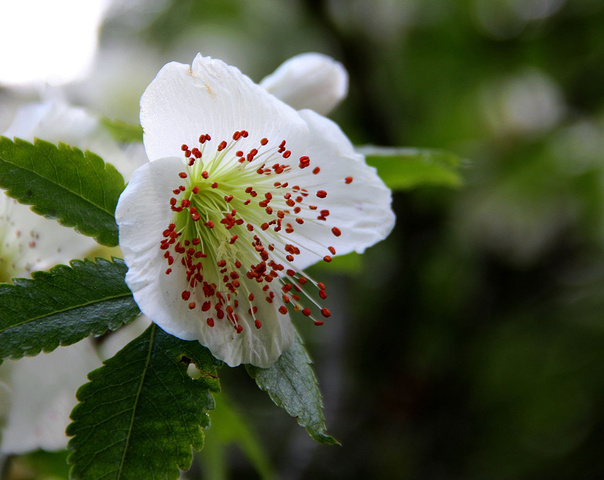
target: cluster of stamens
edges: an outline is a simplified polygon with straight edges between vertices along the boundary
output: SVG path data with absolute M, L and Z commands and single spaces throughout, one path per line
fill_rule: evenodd
M 239 142 L 248 137 L 248 131 L 235 131 L 229 142 L 223 140 L 215 147 L 210 147 L 212 138 L 207 134 L 200 135 L 198 148 L 181 145 L 187 165 L 179 175 L 181 184 L 177 185 L 170 200 L 170 207 L 174 214 L 173 220 L 164 231 L 160 245 L 167 263 L 166 275 L 174 274 L 179 261 L 186 275 L 186 287 L 181 293 L 182 301 L 187 302 L 189 309 L 199 311 L 210 328 L 218 321 L 228 320 L 238 334 L 243 330 L 240 315 L 251 315 L 257 328 L 261 328 L 262 320 L 257 317 L 259 301 L 274 304 L 280 314 L 288 314 L 288 306 L 312 319 L 316 325 L 323 325 L 308 305 L 313 305 L 325 319 L 330 316 L 329 309 L 321 307 L 305 289 L 308 284 L 313 285 L 323 301 L 327 296 L 325 286 L 296 270 L 293 266 L 302 246 L 282 241 L 307 221 L 328 222 L 330 211 L 317 205 L 328 195 L 325 190 L 310 191 L 306 188 L 279 181 L 281 175 L 291 173 L 293 169 L 311 169 L 311 158 L 302 156 L 292 163 L 293 156 L 284 139 L 277 147 L 270 147 L 268 138 L 262 138 L 255 147 L 246 151 L 237 149 Z M 329 262 L 336 253 L 334 246 L 329 246 L 322 260 Z M 340 229 L 333 225 L 330 232 L 337 237 L 341 235 Z M 320 166 L 309 170 L 315 175 L 320 175 Z M 346 177 L 343 182 L 350 184 L 353 177 Z

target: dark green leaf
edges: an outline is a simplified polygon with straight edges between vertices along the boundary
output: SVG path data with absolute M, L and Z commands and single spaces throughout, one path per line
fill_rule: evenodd
M 23 204 L 32 205 L 32 210 L 48 218 L 55 219 L 65 226 L 74 227 L 78 232 L 93 237 L 101 244 L 111 246 L 118 246 L 118 227 L 115 221 L 114 214 L 119 196 L 125 187 L 123 176 L 111 165 L 104 163 L 102 159 L 93 153 L 85 152 L 61 143 L 57 146 L 43 140 L 35 140 L 34 144 L 18 139 L 12 141 L 5 137 L 0 137 L 0 188 L 6 189 L 7 194 Z
M 96 262 L 75 260 L 71 262 L 71 267 L 59 265 L 47 272 L 32 272 L 32 279 L 15 279 L 13 284 L 0 284 L 0 360 L 10 357 L 15 358 L 51 351 L 60 345 L 70 345 L 88 336 L 104 334 L 108 329 L 113 330 L 134 320 L 140 313 L 124 280 L 127 268 L 121 259 L 110 261 L 97 258 Z
M 255 380 L 260 389 L 268 392 L 271 399 L 276 405 L 285 409 L 289 415 L 296 418 L 300 426 L 305 427 L 310 436 L 318 442 L 329 445 L 336 445 L 340 443 L 326 433 L 322 399 L 317 380 L 311 365 L 311 360 L 299 335 L 292 346 L 284 353 L 272 367 L 265 369 L 247 365 L 248 372 Z
M 458 156 L 450 152 L 438 150 L 425 149 L 364 146 L 357 148 L 357 152 L 365 155 L 367 163 L 377 169 L 379 175 L 388 187 L 394 190 L 407 190 L 426 185 L 452 187 L 458 187 L 462 185 L 462 178 L 459 172 L 461 161 Z
M 138 143 L 143 141 L 143 131 L 141 125 L 131 124 L 119 120 L 111 119 L 105 117 L 101 119 L 102 125 L 107 129 L 116 141 L 124 143 Z
M 72 464 L 71 477 L 78 480 L 154 480 L 175 479 L 179 478 L 179 469 L 189 469 L 192 459 L 192 449 L 199 450 L 203 445 L 203 428 L 210 426 L 207 411 L 213 408 L 214 402 L 210 392 L 219 390 L 216 368 L 220 364 L 198 341 L 184 341 L 167 334 L 152 324 L 143 334 L 131 342 L 100 368 L 89 374 L 90 381 L 78 390 L 77 397 L 80 402 L 71 413 L 72 422 L 66 431 L 72 438 L 67 447 L 73 451 L 68 460 Z M 194 380 L 186 373 L 191 361 L 202 373 Z

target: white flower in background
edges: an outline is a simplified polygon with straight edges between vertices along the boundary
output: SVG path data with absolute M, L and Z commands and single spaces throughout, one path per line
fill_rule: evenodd
M 295 111 L 233 68 L 218 60 L 197 56 L 191 66 L 173 62 L 164 66 L 141 98 L 141 116 L 146 152 L 151 161 L 135 171 L 117 206 L 116 216 L 120 230 L 120 245 L 129 268 L 126 279 L 141 310 L 164 330 L 183 339 L 196 339 L 231 366 L 246 362 L 262 367 L 270 366 L 291 343 L 295 335 L 288 312 L 298 310 L 318 324 L 331 313 L 319 303 L 327 297 L 325 286 L 310 279 L 301 270 L 320 260 L 330 261 L 333 255 L 360 251 L 384 238 L 392 228 L 391 194 L 336 124 L 310 110 Z
M 70 346 L 58 348 L 50 353 L 14 361 L 6 360 L 0 367 L 0 379 L 6 383 L 0 387 L 0 415 L 5 416 L 6 427 L 2 433 L 0 451 L 9 454 L 26 453 L 40 448 L 49 450 L 64 449 L 68 440 L 65 434 L 70 412 L 76 403 L 75 392 L 86 380 L 87 373 L 101 366 L 101 361 L 89 339 Z M 56 264 L 83 257 L 99 246 L 94 240 L 32 212 L 28 206 L 20 204 L 0 192 L 0 281 L 8 281 L 11 277 L 24 276 L 34 270 L 48 269 Z M 55 143 L 59 141 L 84 149 L 89 149 L 117 167 L 126 177 L 139 165 L 146 161 L 142 146 L 123 149 L 113 140 L 97 119 L 82 109 L 59 102 L 45 102 L 25 105 L 17 111 L 13 122 L 4 135 L 32 141 L 36 137 Z
M 303 53 L 295 56 L 286 61 L 273 72 L 261 81 L 260 85 L 270 93 L 289 105 L 298 110 L 306 108 L 311 109 L 323 115 L 327 115 L 346 97 L 348 90 L 348 75 L 342 64 L 323 54 L 315 53 Z

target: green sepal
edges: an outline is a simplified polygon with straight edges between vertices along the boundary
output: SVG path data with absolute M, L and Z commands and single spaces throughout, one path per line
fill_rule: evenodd
M 103 116 L 100 120 L 102 125 L 103 125 L 116 141 L 123 143 L 140 143 L 143 139 L 143 130 L 140 125 L 127 123 L 120 120 L 111 119 Z
M 6 189 L 6 193 L 21 203 L 32 206 L 32 211 L 51 219 L 55 219 L 63 225 L 74 228 L 82 234 L 93 237 L 100 244 L 113 247 L 118 245 L 118 229 L 114 214 L 118 199 L 125 186 L 123 176 L 111 165 L 106 163 L 97 155 L 89 151 L 85 152 L 60 142 L 58 146 L 36 138 L 33 144 L 20 139 L 11 140 L 5 137 L 0 137 L 0 188 Z
M 19 358 L 25 355 L 31 356 L 43 352 L 49 352 L 61 345 L 69 345 L 92 335 L 97 336 L 131 322 L 141 313 L 124 279 L 127 267 L 121 259 L 106 260 L 99 258 L 95 261 L 85 260 L 73 260 L 69 266 L 59 265 L 48 271 L 33 271 L 31 279 L 14 279 L 12 284 L 0 284 L 0 361 L 6 358 Z
M 317 380 L 312 367 L 312 362 L 299 335 L 296 335 L 296 339 L 291 347 L 283 353 L 273 366 L 265 369 L 249 365 L 246 366 L 248 372 L 255 380 L 260 389 L 267 392 L 274 403 L 278 406 L 285 409 L 288 414 L 296 419 L 299 425 L 305 428 L 310 436 L 319 443 L 330 445 L 340 445 L 338 441 L 326 433 L 325 419 L 323 413 L 323 403 Z
M 193 458 L 192 449 L 199 450 L 203 447 L 203 430 L 209 426 L 208 410 L 215 408 L 211 392 L 220 390 L 216 368 L 222 364 L 204 347 L 196 341 L 185 341 L 171 336 L 153 324 L 141 335 L 132 341 L 100 368 L 88 374 L 90 381 L 79 389 L 76 396 L 80 403 L 73 410 L 71 416 L 73 422 L 67 427 L 67 434 L 73 437 L 67 446 L 72 452 L 68 460 L 71 465 L 71 478 L 75 480 L 163 480 L 179 479 L 179 470 L 189 469 Z M 199 371 L 195 380 L 186 372 L 192 362 Z

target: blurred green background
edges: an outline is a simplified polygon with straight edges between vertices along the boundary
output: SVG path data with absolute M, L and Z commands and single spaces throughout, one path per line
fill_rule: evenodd
M 235 65 L 257 82 L 294 53 L 323 51 L 341 61 L 350 73 L 350 97 L 331 115 L 356 144 L 442 148 L 465 158 L 461 188 L 427 186 L 394 193 L 397 227 L 388 239 L 366 252 L 355 274 L 314 271 L 330 284 L 332 317 L 326 327 L 303 329 L 323 390 L 329 432 L 342 442 L 342 447 L 317 446 L 296 423 L 258 391 L 242 369 L 222 370 L 224 390 L 262 444 L 279 479 L 402 479 L 411 480 L 604 479 L 604 2 L 598 0 L 166 0 L 115 2 L 102 29 L 99 61 L 92 77 L 69 90 L 70 99 L 120 120 L 137 121 L 139 96 L 165 61 L 189 63 L 198 51 Z M 242 450 L 230 447 L 223 453 L 231 479 L 261 478 Z M 195 466 L 190 478 L 208 478 L 208 461 Z

